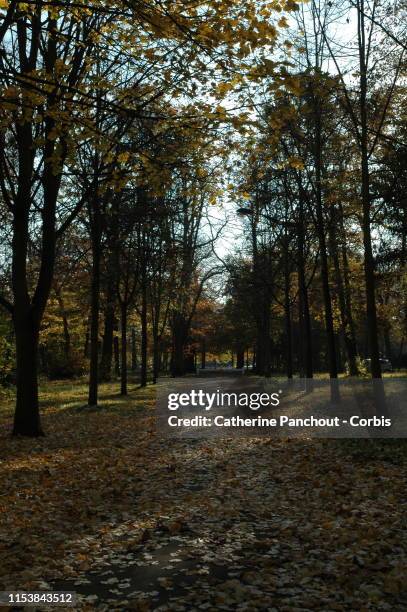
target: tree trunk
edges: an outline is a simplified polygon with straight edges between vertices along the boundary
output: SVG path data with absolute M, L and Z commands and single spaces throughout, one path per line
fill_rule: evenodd
M 121 395 L 126 397 L 127 393 L 127 305 L 124 301 L 121 304 Z
M 98 402 L 98 376 L 99 344 L 99 321 L 100 299 L 100 273 L 101 251 L 101 224 L 100 211 L 98 202 L 92 202 L 93 209 L 89 217 L 93 216 L 91 223 L 92 245 L 92 270 L 91 293 L 91 319 L 90 342 L 90 364 L 89 383 L 88 406 L 97 406 Z
M 348 327 L 348 336 L 350 345 L 350 349 L 355 358 L 355 375 L 359 374 L 357 362 L 358 350 L 354 321 L 352 311 L 352 297 L 350 277 L 351 273 L 349 267 L 349 263 L 347 249 L 345 239 L 345 230 L 343 224 L 343 212 L 341 208 L 341 227 L 342 245 L 341 252 L 342 250 L 343 273 L 345 297 L 345 302 L 346 316 Z
M 114 355 L 115 373 L 116 377 L 120 377 L 120 356 L 119 339 L 117 335 L 115 335 L 113 341 Z
M 349 368 L 349 374 L 352 376 L 358 376 L 356 340 L 353 333 L 353 319 L 350 304 L 347 304 L 343 279 L 342 272 L 340 265 L 336 235 L 338 228 L 336 223 L 331 222 L 329 234 L 330 236 L 330 245 L 331 255 L 334 263 L 335 281 L 338 298 L 341 323 L 341 327 L 342 335 L 346 350 Z
M 300 339 L 300 376 L 309 381 L 313 378 L 313 364 L 312 333 L 311 322 L 305 266 L 306 262 L 305 247 L 305 230 L 304 207 L 304 194 L 300 185 L 299 210 L 298 245 L 298 257 L 297 261 L 299 289 L 299 307 Z
M 104 331 L 102 345 L 102 352 L 100 364 L 100 380 L 107 382 L 111 380 L 112 363 L 113 355 L 113 340 L 115 319 L 114 296 L 114 287 L 108 287 L 107 293 L 107 301 L 104 314 Z
M 298 252 L 297 259 L 299 300 L 298 300 L 300 335 L 300 348 L 299 363 L 300 377 L 304 378 L 306 391 L 312 392 L 313 388 L 312 380 L 314 375 L 313 350 L 311 318 L 309 305 L 307 281 L 305 267 L 306 263 L 305 246 L 305 224 L 304 211 L 305 197 L 300 177 L 299 186 L 299 202 L 298 235 Z
M 245 353 L 244 349 L 240 349 L 240 347 L 237 351 L 236 368 L 239 369 L 243 369 L 244 367 L 244 363 Z
M 269 271 L 265 254 L 258 251 L 258 241 L 257 228 L 259 213 L 257 208 L 252 219 L 251 230 L 253 261 L 253 295 L 255 298 L 253 305 L 253 310 L 255 314 L 257 332 L 256 355 L 256 373 L 260 375 L 269 376 L 271 367 L 270 332 L 270 300 L 269 291 L 267 286 Z
M 111 375 L 113 355 L 113 340 L 114 330 L 115 314 L 113 306 L 109 304 L 106 307 L 104 315 L 104 331 L 102 345 L 102 354 L 100 364 L 100 380 L 107 382 L 111 380 Z
M 64 345 L 64 354 L 68 362 L 70 360 L 71 352 L 71 341 L 69 328 L 69 324 L 67 316 L 64 302 L 61 291 L 59 289 L 55 289 L 55 294 L 57 298 L 59 308 L 63 325 Z
M 147 262 L 143 262 L 142 295 L 141 322 L 141 378 L 140 383 L 141 387 L 146 387 L 147 385 L 148 374 L 147 369 L 148 365 L 147 362 L 148 340 L 147 317 L 147 294 L 146 271 L 145 267 Z
M 137 354 L 137 348 L 136 331 L 134 327 L 132 327 L 131 334 L 132 345 L 131 348 L 131 367 L 133 372 L 137 370 L 138 365 Z
M 171 373 L 173 377 L 183 376 L 185 373 L 185 355 L 184 355 L 186 339 L 185 320 L 182 314 L 183 313 L 175 312 L 173 316 L 172 329 L 172 346 L 171 369 Z
M 360 73 L 360 107 L 361 129 L 360 139 L 361 157 L 362 203 L 362 224 L 364 251 L 364 264 L 366 295 L 366 311 L 369 351 L 371 362 L 371 378 L 381 378 L 380 352 L 379 347 L 375 287 L 375 268 L 372 245 L 371 230 L 370 176 L 369 169 L 368 134 L 367 103 L 367 81 L 366 50 L 364 11 L 364 0 L 359 0 L 358 5 L 358 37 Z
M 158 332 L 154 324 L 153 337 L 153 384 L 156 384 L 159 376 L 160 362 L 160 340 Z
M 201 352 L 201 369 L 206 369 L 206 339 L 204 338 L 202 339 Z
M 306 379 L 313 379 L 313 356 L 312 335 L 311 320 L 307 285 L 304 281 L 300 295 L 302 302 L 302 306 L 301 310 L 302 314 L 303 340 L 304 362 L 304 374 Z
M 17 389 L 16 406 L 14 418 L 14 422 L 13 435 L 20 435 L 34 437 L 43 436 L 40 420 L 38 393 L 38 349 L 39 331 L 36 325 L 31 322 L 29 313 L 24 319 L 14 316 L 14 326 L 16 342 L 16 368 L 17 376 L 16 385 Z
M 195 365 L 195 354 L 194 350 L 190 350 L 184 357 L 184 372 L 189 374 L 190 373 L 194 373 L 196 372 Z
M 337 379 L 338 374 L 334 326 L 331 296 L 329 281 L 329 272 L 324 220 L 322 202 L 322 145 L 321 106 L 319 98 L 314 97 L 315 115 L 315 181 L 316 215 L 318 237 L 320 250 L 321 272 L 321 280 L 324 303 L 325 326 L 326 332 L 329 372 L 331 380 Z M 331 384 L 331 399 L 336 402 L 339 398 L 339 387 L 335 384 Z
M 293 366 L 292 343 L 292 328 L 291 315 L 290 292 L 290 274 L 288 256 L 288 239 L 285 242 L 285 281 L 284 304 L 285 317 L 286 337 L 286 371 L 288 380 L 293 378 Z
M 42 217 L 42 245 L 39 276 L 32 301 L 29 296 L 27 273 L 27 259 L 29 235 L 29 212 L 31 197 L 32 148 L 29 141 L 25 139 L 25 134 L 30 140 L 31 128 L 26 122 L 18 131 L 21 138 L 20 163 L 17 195 L 15 205 L 13 224 L 12 255 L 12 281 L 14 304 L 11 308 L 16 340 L 16 356 L 17 392 L 13 434 L 34 437 L 43 435 L 40 420 L 38 394 L 38 350 L 40 325 L 51 289 L 54 269 L 56 237 L 55 230 L 56 204 L 60 178 L 53 173 L 49 161 L 45 160 L 43 183 L 44 191 Z
M 372 378 L 381 378 L 380 354 L 378 336 L 378 331 L 375 288 L 375 270 L 371 239 L 369 191 L 369 173 L 367 165 L 367 148 L 364 147 L 362 169 L 363 229 L 364 253 L 364 263 L 366 294 L 366 313 L 370 360 L 371 358 L 371 374 Z
M 85 358 L 89 358 L 90 356 L 89 352 L 90 332 L 90 325 L 89 316 L 88 318 L 86 327 L 85 338 L 84 346 L 83 350 L 83 354 Z

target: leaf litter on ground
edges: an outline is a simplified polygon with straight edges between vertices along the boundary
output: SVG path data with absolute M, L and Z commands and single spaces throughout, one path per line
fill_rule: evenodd
M 383 610 L 407 610 L 406 453 L 401 443 L 378 443 L 378 454 L 374 456 L 374 442 L 321 441 L 309 440 L 225 439 L 192 441 L 166 439 L 156 432 L 152 390 L 140 397 L 138 390 L 125 401 L 113 401 L 101 412 L 78 410 L 66 400 L 62 409 L 57 402 L 44 411 L 44 425 L 48 437 L 38 440 L 10 439 L 6 428 L 2 428 L 0 459 L 0 524 L 1 590 L 70 590 L 78 592 L 79 610 Z

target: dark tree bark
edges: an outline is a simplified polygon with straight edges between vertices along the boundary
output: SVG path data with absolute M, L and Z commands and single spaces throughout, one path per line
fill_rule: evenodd
M 300 375 L 309 380 L 313 378 L 313 359 L 312 336 L 311 321 L 305 267 L 306 254 L 305 253 L 305 230 L 304 207 L 304 194 L 300 186 L 299 207 L 298 236 L 298 254 L 297 261 L 299 284 L 299 302 L 301 351 L 300 368 Z
M 338 375 L 335 335 L 332 307 L 331 293 L 329 279 L 329 271 L 324 219 L 322 199 L 322 135 L 321 114 L 322 112 L 321 103 L 318 96 L 313 95 L 315 139 L 314 144 L 315 174 L 316 224 L 320 251 L 321 281 L 324 303 L 325 324 L 327 345 L 329 372 L 331 380 L 337 379 Z M 331 396 L 333 401 L 339 400 L 339 388 L 335 383 L 331 383 Z
M 38 380 L 37 375 L 38 361 L 38 344 L 39 330 L 36 322 L 28 323 L 26 317 L 20 321 L 15 318 L 19 315 L 14 316 L 16 344 L 16 367 L 17 377 L 16 381 L 17 393 L 14 421 L 13 434 L 33 437 L 42 436 L 43 432 L 40 421 L 38 394 Z
M 36 437 L 43 434 L 40 422 L 38 395 L 38 346 L 40 325 L 51 289 L 56 255 L 56 205 L 61 179 L 62 167 L 56 170 L 51 159 L 54 153 L 55 143 L 49 136 L 55 125 L 55 120 L 47 116 L 44 122 L 45 134 L 43 182 L 42 241 L 39 276 L 34 294 L 31 300 L 28 291 L 27 262 L 32 181 L 34 166 L 34 149 L 31 123 L 26 121 L 16 125 L 16 133 L 18 152 L 18 181 L 13 210 L 12 268 L 12 282 L 14 301 L 12 312 L 16 342 L 17 394 L 13 434 Z M 39 40 L 33 41 L 29 59 L 26 54 L 27 36 L 27 22 L 19 19 L 17 32 L 19 43 L 20 61 L 23 73 L 35 69 Z M 50 30 L 47 48 L 44 52 L 47 58 L 47 70 L 52 72 L 56 61 L 56 41 L 54 33 L 55 22 L 51 19 L 49 25 Z M 47 107 L 54 105 L 54 92 L 47 95 Z M 62 142 L 62 158 L 66 153 L 66 145 Z
M 141 357 L 141 378 L 140 383 L 141 387 L 146 387 L 148 380 L 148 365 L 147 361 L 148 353 L 148 332 L 147 311 L 148 307 L 147 300 L 147 262 L 146 253 L 143 252 L 142 260 L 141 283 Z
M 293 378 L 293 363 L 292 340 L 291 302 L 290 299 L 290 271 L 289 262 L 288 241 L 288 237 L 286 237 L 284 248 L 284 301 L 285 324 L 286 334 L 286 371 L 288 380 Z
M 120 376 L 120 354 L 119 339 L 117 335 L 115 335 L 113 340 L 114 356 L 115 375 L 118 377 Z
M 56 232 L 56 203 L 60 180 L 54 173 L 50 163 L 45 163 L 44 176 L 44 199 L 42 233 L 42 247 L 40 271 L 34 296 L 31 300 L 28 293 L 28 282 L 26 265 L 28 244 L 29 210 L 30 203 L 26 201 L 25 194 L 30 191 L 32 162 L 31 157 L 33 151 L 21 152 L 20 163 L 20 180 L 15 204 L 12 251 L 12 281 L 14 298 L 13 319 L 16 343 L 17 389 L 16 407 L 13 434 L 36 437 L 43 434 L 40 422 L 38 394 L 38 345 L 40 325 L 51 289 L 55 262 Z M 20 136 L 29 148 L 31 128 L 25 124 L 21 128 Z M 47 120 L 47 129 L 51 130 L 54 123 Z M 49 150 L 48 144 L 45 149 Z
M 348 326 L 348 334 L 350 345 L 350 352 L 355 355 L 356 366 L 354 370 L 356 376 L 359 374 L 357 365 L 358 347 L 356 337 L 355 326 L 352 311 L 352 295 L 350 278 L 351 274 L 349 266 L 348 253 L 345 238 L 345 230 L 343 224 L 343 212 L 341 208 L 340 214 L 341 230 L 342 241 L 341 247 L 342 259 L 343 275 L 345 298 L 345 306 L 346 318 Z
M 83 351 L 83 354 L 85 358 L 89 358 L 90 357 L 89 352 L 90 332 L 89 327 L 89 321 L 88 321 L 85 334 L 85 339 Z
M 122 301 L 121 306 L 121 395 L 123 396 L 127 395 L 127 377 L 128 373 L 127 368 L 127 303 Z
M 269 269 L 266 254 L 259 252 L 257 230 L 259 212 L 256 204 L 256 209 L 254 215 L 251 220 L 251 230 L 253 261 L 253 298 L 254 296 L 253 308 L 255 315 L 257 335 L 256 342 L 256 373 L 262 376 L 269 376 L 271 369 L 270 322 L 270 314 L 271 302 L 268 284 L 269 282 Z
M 107 382 L 111 380 L 112 365 L 113 357 L 113 338 L 114 334 L 115 312 L 112 304 L 107 304 L 104 313 L 104 330 L 102 344 L 102 352 L 100 364 L 100 381 Z
M 98 402 L 98 396 L 99 348 L 99 323 L 100 301 L 100 276 L 101 254 L 101 212 L 98 201 L 93 197 L 89 205 L 89 215 L 91 230 L 92 256 L 91 304 L 90 355 L 89 387 L 88 396 L 88 406 L 97 406 Z
M 293 378 L 293 363 L 292 340 L 292 330 L 291 311 L 291 307 L 290 303 L 289 294 L 287 299 L 287 290 L 286 288 L 285 305 L 285 316 L 286 338 L 286 371 L 288 380 Z
M 206 369 L 206 341 L 205 336 L 202 340 L 201 347 L 201 369 Z
M 366 35 L 366 30 L 364 12 L 364 0 L 357 0 L 359 64 L 360 94 L 359 102 L 360 106 L 360 120 L 361 124 L 360 135 L 362 195 L 362 224 L 364 251 L 364 264 L 366 295 L 366 312 L 370 359 L 371 359 L 371 377 L 381 379 L 380 352 L 379 348 L 375 285 L 375 266 L 373 254 L 371 230 L 371 205 L 368 136 L 367 95 Z
M 131 339 L 132 343 L 131 348 L 131 367 L 133 372 L 137 370 L 138 365 L 137 350 L 137 346 L 136 331 L 134 327 L 132 327 L 131 334 Z
M 245 353 L 244 348 L 239 348 L 237 351 L 236 368 L 239 369 L 243 369 L 244 367 Z
M 42 434 L 38 404 L 38 389 L 37 380 L 39 331 L 51 289 L 54 271 L 56 242 L 78 214 L 83 202 L 79 202 L 58 228 L 56 210 L 65 161 L 68 153 L 68 138 L 73 105 L 66 96 L 67 89 L 79 92 L 85 64 L 93 47 L 90 40 L 96 21 L 89 20 L 87 28 L 81 20 L 70 25 L 70 36 L 60 36 L 60 28 L 66 32 L 66 20 L 57 19 L 43 11 L 40 3 L 36 4 L 29 16 L 12 1 L 0 28 L 0 38 L 7 37 L 7 29 L 14 20 L 16 27 L 14 44 L 3 45 L 3 85 L 12 79 L 20 89 L 18 107 L 10 113 L 10 127 L 2 130 L 0 152 L 0 186 L 2 195 L 12 216 L 12 281 L 13 305 L 1 296 L 0 302 L 12 314 L 15 333 L 17 358 L 17 394 L 14 430 L 15 435 L 37 436 Z M 40 234 L 39 272 L 35 282 L 27 269 L 29 234 L 32 220 L 35 225 L 35 233 Z M 71 56 L 65 76 L 58 76 L 56 69 L 58 59 Z M 4 139 L 7 130 L 11 153 L 8 161 L 4 153 Z M 26 109 L 37 111 L 38 124 L 26 117 Z M 16 164 L 16 177 L 8 171 L 9 160 Z M 34 90 L 43 98 L 40 103 L 33 101 L 32 94 Z M 45 144 L 39 145 L 33 140 L 40 134 Z M 39 68 L 43 76 L 37 81 L 35 75 Z M 57 122 L 56 116 L 59 112 L 64 119 Z M 80 37 L 81 47 L 75 46 Z
M 345 288 L 339 257 L 337 240 L 336 238 L 338 229 L 338 225 L 335 218 L 333 218 L 329 228 L 330 244 L 330 250 L 334 266 L 335 282 L 338 298 L 341 322 L 341 328 L 343 340 L 345 346 L 349 368 L 349 374 L 352 376 L 358 376 L 356 340 L 354 334 L 353 318 L 350 303 L 347 303 Z M 346 245 L 342 246 L 346 251 Z
M 111 380 L 113 353 L 113 340 L 115 320 L 115 306 L 116 302 L 115 283 L 115 277 L 116 277 L 114 257 L 111 255 L 107 272 L 106 297 L 106 303 L 104 311 L 104 330 L 102 344 L 102 351 L 100 363 L 100 380 L 107 382 Z
M 184 362 L 184 372 L 187 373 L 195 373 L 196 369 L 195 355 L 195 351 L 191 350 L 185 355 Z
M 69 362 L 71 355 L 71 340 L 68 319 L 63 298 L 62 293 L 59 287 L 55 289 L 55 294 L 57 298 L 59 308 L 63 326 L 64 346 L 64 352 L 66 360 Z
M 154 325 L 153 334 L 153 384 L 156 384 L 158 380 L 160 367 L 160 339 L 158 331 L 156 328 L 156 325 Z

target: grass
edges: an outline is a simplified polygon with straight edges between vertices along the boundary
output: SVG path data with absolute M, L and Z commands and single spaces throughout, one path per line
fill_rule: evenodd
M 86 378 L 71 380 L 41 381 L 39 388 L 40 407 L 42 416 L 47 417 L 56 413 L 67 412 L 72 413 L 84 410 L 91 411 L 87 406 L 88 386 Z M 120 396 L 120 383 L 116 381 L 108 383 L 102 383 L 99 387 L 99 404 L 95 410 L 116 412 L 120 410 L 123 415 L 147 409 L 152 408 L 155 401 L 155 385 L 150 385 L 144 389 L 135 383 L 129 383 L 129 392 L 127 396 Z M 4 424 L 9 422 L 13 415 L 14 407 L 14 392 L 9 389 L 2 391 L 0 407 L 0 423 Z
M 88 385 L 87 376 L 79 379 L 50 381 L 45 379 L 40 380 L 39 391 L 41 413 L 46 416 L 54 411 L 84 409 L 87 403 Z M 155 400 L 156 388 L 153 384 L 142 390 L 136 382 L 130 380 L 128 397 L 120 396 L 120 382 L 101 383 L 99 387 L 99 405 L 97 410 L 128 410 L 141 409 L 146 406 L 152 407 Z M 12 418 L 14 407 L 15 393 L 13 388 L 2 388 L 0 392 L 0 423 Z M 384 375 L 385 380 L 395 378 L 402 378 L 407 377 L 407 370 L 402 370 Z M 329 379 L 328 373 L 316 373 L 315 380 Z

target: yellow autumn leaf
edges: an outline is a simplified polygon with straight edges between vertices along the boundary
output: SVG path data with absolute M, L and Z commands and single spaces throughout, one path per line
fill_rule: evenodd
M 123 152 L 119 154 L 117 158 L 119 163 L 123 163 L 124 164 L 129 160 L 130 154 L 129 152 Z

